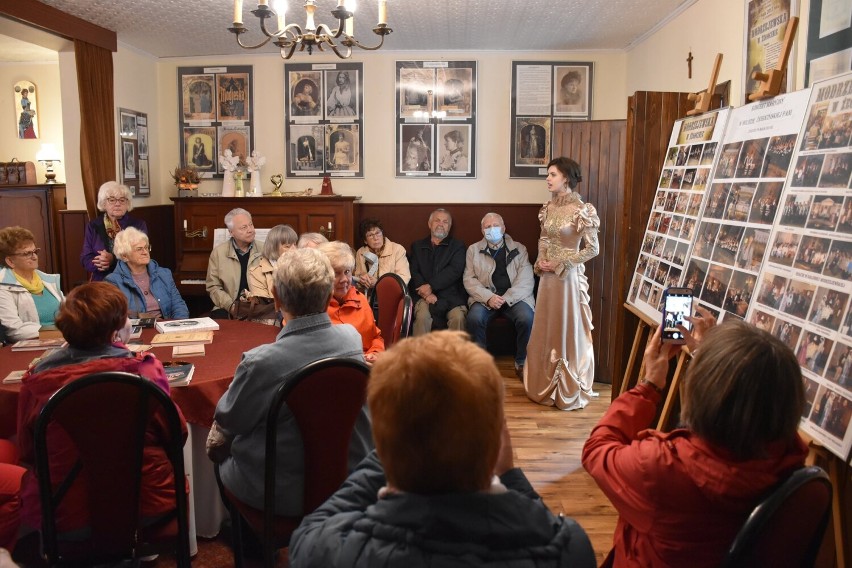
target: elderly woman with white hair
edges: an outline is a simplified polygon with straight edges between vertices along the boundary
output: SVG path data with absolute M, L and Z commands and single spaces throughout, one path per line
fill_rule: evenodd
M 181 319 L 189 317 L 189 312 L 186 304 L 176 287 L 171 272 L 166 268 L 160 267 L 150 256 L 151 249 L 148 236 L 135 228 L 130 227 L 116 234 L 114 245 L 114 253 L 118 260 L 115 270 L 106 277 L 106 281 L 118 287 L 128 301 L 128 312 L 131 317 L 138 317 L 142 315 L 149 317 L 161 317 L 165 319 Z
M 104 213 L 87 224 L 84 242 L 80 258 L 81 263 L 88 272 L 90 281 L 103 281 L 115 268 L 117 261 L 113 251 L 114 239 L 119 232 L 129 227 L 133 227 L 147 234 L 148 230 L 144 220 L 134 218 L 127 213 L 132 210 L 132 195 L 128 187 L 115 181 L 108 181 L 100 186 L 98 193 L 97 209 Z
M 381 332 L 377 325 L 368 299 L 352 285 L 352 274 L 355 264 L 354 254 L 348 244 L 338 241 L 320 244 L 317 249 L 325 254 L 331 263 L 334 273 L 334 284 L 332 297 L 326 310 L 332 322 L 337 324 L 344 323 L 352 325 L 361 335 L 365 360 L 369 364 L 373 363 L 385 349 L 384 342 Z

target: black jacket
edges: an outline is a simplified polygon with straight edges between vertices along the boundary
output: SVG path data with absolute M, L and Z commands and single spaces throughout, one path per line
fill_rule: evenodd
M 438 297 L 439 302 L 445 306 L 447 311 L 457 306 L 466 305 L 467 295 L 463 285 L 463 278 L 466 250 L 465 245 L 459 240 L 448 236 L 437 245 L 433 246 L 430 237 L 413 242 L 411 246 L 411 253 L 409 263 L 411 271 L 410 290 L 415 302 L 419 297 L 415 289 L 426 283 L 430 285 L 434 294 Z

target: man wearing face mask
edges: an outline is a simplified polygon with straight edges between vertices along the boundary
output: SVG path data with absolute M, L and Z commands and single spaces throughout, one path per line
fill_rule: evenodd
M 413 335 L 422 335 L 432 330 L 449 329 L 461 331 L 465 330 L 466 302 L 467 297 L 462 284 L 462 276 L 465 268 L 464 245 L 460 240 L 450 237 L 449 233 L 452 226 L 452 217 L 446 209 L 437 209 L 430 214 L 428 224 L 431 236 L 412 243 L 409 262 L 411 275 L 409 286 L 415 302 L 413 328 Z
M 498 313 L 505 315 L 515 326 L 516 336 L 515 372 L 522 379 L 527 347 L 534 316 L 534 281 L 533 272 L 525 246 L 512 240 L 505 232 L 504 220 L 498 213 L 486 213 L 481 222 L 481 227 L 484 239 L 472 245 L 467 249 L 463 283 L 469 297 L 469 309 L 466 323 L 468 332 L 481 348 L 486 348 L 486 330 L 489 323 Z

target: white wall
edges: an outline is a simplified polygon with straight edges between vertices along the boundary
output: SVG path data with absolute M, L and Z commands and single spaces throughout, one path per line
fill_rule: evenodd
M 364 114 L 364 179 L 331 179 L 336 193 L 361 196 L 363 202 L 428 202 L 461 203 L 466 202 L 537 203 L 547 199 L 544 181 L 509 179 L 511 60 L 595 61 L 594 80 L 593 119 L 622 119 L 626 117 L 625 79 L 626 75 L 626 53 L 614 51 L 530 53 L 508 52 L 468 52 L 438 53 L 380 51 L 360 54 L 352 60 L 364 62 L 365 107 Z M 395 60 L 476 60 L 478 64 L 477 179 L 398 179 L 394 177 L 395 135 L 394 104 Z M 212 65 L 254 65 L 255 147 L 268 158 L 262 173 L 265 192 L 272 191 L 269 175 L 285 172 L 284 107 L 284 61 L 276 54 L 246 54 L 241 56 L 161 59 L 158 63 L 158 95 L 159 121 L 155 140 L 159 149 L 159 168 L 151 173 L 153 185 L 151 203 L 168 203 L 168 197 L 176 194 L 170 173 L 179 162 L 177 67 Z M 284 191 L 298 191 L 312 186 L 318 193 L 321 179 L 285 179 Z M 327 63 L 339 61 L 335 56 L 296 54 L 291 62 Z M 222 180 L 204 180 L 200 192 L 220 192 Z
M 30 161 L 35 162 L 38 182 L 44 182 L 45 167 L 36 161 L 36 154 L 43 143 L 53 143 L 61 157 L 63 153 L 63 117 L 59 65 L 54 62 L 50 63 L 4 64 L 0 65 L 0 83 L 6 87 L 0 90 L 0 161 L 6 162 L 16 158 L 20 161 Z M 36 108 L 38 123 L 38 138 L 25 140 L 17 138 L 18 119 L 20 112 L 20 107 L 16 102 L 12 85 L 24 80 L 32 82 L 36 88 Z M 60 163 L 54 163 L 54 170 L 59 181 L 65 181 L 65 159 Z

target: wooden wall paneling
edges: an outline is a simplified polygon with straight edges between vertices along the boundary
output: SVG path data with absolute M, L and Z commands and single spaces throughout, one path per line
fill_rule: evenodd
M 63 290 L 66 294 L 73 288 L 88 281 L 88 274 L 80 262 L 80 255 L 84 241 L 86 227 L 89 221 L 86 211 L 76 210 L 72 211 L 66 210 L 59 213 L 59 240 L 58 245 L 59 253 L 62 259 L 61 285 Z
M 64 184 L 44 184 L 27 186 L 8 186 L 0 188 L 0 227 L 21 226 L 31 231 L 35 239 L 35 245 L 42 249 L 38 259 L 38 268 L 48 273 L 61 273 L 62 262 L 56 242 L 57 238 L 58 213 L 65 208 L 66 189 Z
M 159 265 L 174 271 L 175 265 L 174 206 L 170 204 L 151 206 L 135 207 L 130 214 L 135 217 L 142 219 L 147 223 L 149 239 L 152 249 L 151 256 Z

